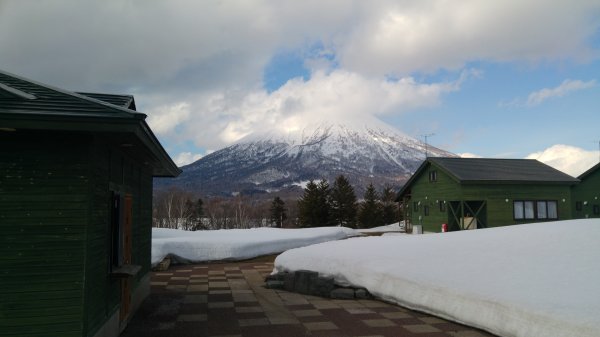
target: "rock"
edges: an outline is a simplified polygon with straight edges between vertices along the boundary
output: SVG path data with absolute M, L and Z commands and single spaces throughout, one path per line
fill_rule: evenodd
M 354 289 L 348 288 L 336 288 L 330 292 L 330 297 L 334 299 L 354 299 L 355 293 Z
M 311 285 L 315 283 L 318 278 L 318 273 L 313 271 L 303 270 L 299 270 L 294 273 L 295 278 L 294 281 L 294 291 L 299 293 L 308 295 L 312 293 L 310 291 L 312 287 Z
M 294 292 L 295 290 L 295 274 L 293 273 L 286 273 L 284 276 L 284 289 L 287 291 Z
M 284 281 L 274 280 L 269 280 L 267 281 L 266 282 L 266 287 L 270 289 L 283 289 L 285 285 L 285 283 Z
M 332 290 L 335 289 L 334 278 L 332 277 L 319 277 L 311 284 L 310 293 L 313 295 L 325 297 L 329 297 Z
M 362 288 L 357 288 L 359 289 L 355 289 L 354 294 L 356 299 L 368 299 L 371 297 L 369 292 L 366 289 Z

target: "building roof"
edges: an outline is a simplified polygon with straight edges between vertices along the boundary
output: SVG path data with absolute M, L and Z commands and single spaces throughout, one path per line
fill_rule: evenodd
M 0 131 L 31 130 L 80 131 L 96 133 L 110 134 L 114 142 L 122 141 L 128 145 L 134 141 L 144 148 L 148 158 L 148 165 L 152 166 L 153 176 L 177 176 L 181 171 L 172 160 L 157 139 L 145 121 L 146 115 L 135 111 L 135 104 L 132 96 L 122 95 L 94 94 L 81 94 L 61 89 L 20 77 L 0 70 Z
M 583 173 L 579 176 L 578 177 L 579 180 L 584 180 L 585 178 L 599 169 L 600 169 L 600 163 L 598 163 Z
M 397 201 L 408 191 L 412 183 L 425 169 L 428 165 L 432 165 L 445 172 L 459 184 L 507 184 L 511 183 L 524 184 L 565 184 L 570 185 L 578 183 L 579 180 L 534 159 L 502 159 L 480 158 L 461 158 L 429 157 L 421 165 L 413 175 L 399 191 Z
M 456 179 L 461 182 L 543 182 L 576 183 L 578 180 L 560 171 L 538 161 L 533 159 L 501 159 L 479 158 L 429 158 L 430 161 L 446 171 Z
M 131 95 L 103 94 L 105 93 L 96 93 L 76 92 L 79 94 L 99 100 L 115 105 L 127 108 L 127 109 L 136 111 L 136 107 L 134 97 Z

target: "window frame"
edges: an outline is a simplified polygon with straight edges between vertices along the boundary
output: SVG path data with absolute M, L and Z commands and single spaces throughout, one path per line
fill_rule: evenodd
M 429 182 L 437 182 L 437 172 L 436 170 L 433 170 L 429 171 Z
M 557 220 L 559 219 L 558 204 L 558 200 L 513 200 L 513 220 L 541 220 L 539 221 Z M 520 214 L 517 214 L 517 205 L 520 205 Z M 543 204 L 543 214 L 540 214 L 541 207 L 539 206 Z M 551 216 L 551 211 L 554 211 L 554 216 Z

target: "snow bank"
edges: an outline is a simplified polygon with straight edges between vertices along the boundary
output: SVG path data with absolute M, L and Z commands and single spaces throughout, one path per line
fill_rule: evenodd
M 535 224 L 437 234 L 356 238 L 290 250 L 278 256 L 275 262 L 275 272 L 305 269 L 333 276 L 339 284 L 365 287 L 377 297 L 482 329 L 501 336 L 555 337 L 580 336 L 600 336 L 600 219 L 589 219 Z
M 156 265 L 168 255 L 181 262 L 195 262 L 221 260 L 241 260 L 269 254 L 279 253 L 290 249 L 328 241 L 342 239 L 356 235 L 354 230 L 342 227 L 323 227 L 319 228 L 295 229 L 263 228 L 204 231 L 187 231 L 172 229 L 152 228 L 152 254 L 151 261 L 152 265 Z
M 371 228 L 365 229 L 357 229 L 355 230 L 361 233 L 378 233 L 395 232 L 399 232 L 404 230 L 404 229 L 403 221 L 401 226 L 400 223 L 396 223 L 388 225 Z

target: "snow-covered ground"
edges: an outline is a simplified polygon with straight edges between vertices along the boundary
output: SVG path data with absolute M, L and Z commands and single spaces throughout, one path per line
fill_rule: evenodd
M 294 229 L 263 228 L 202 231 L 187 231 L 172 229 L 152 228 L 152 251 L 151 264 L 155 265 L 162 261 L 168 255 L 180 262 L 196 262 L 222 260 L 241 260 L 269 254 L 280 253 L 290 249 L 333 240 L 344 239 L 358 234 L 352 229 L 341 227 L 324 227 L 320 228 Z
M 365 287 L 376 297 L 486 330 L 501 336 L 555 337 L 580 336 L 584 337 L 600 336 L 600 219 L 590 219 L 544 223 L 438 234 L 354 238 L 289 250 L 278 256 L 275 262 L 275 271 L 311 270 L 334 277 L 339 284 Z

